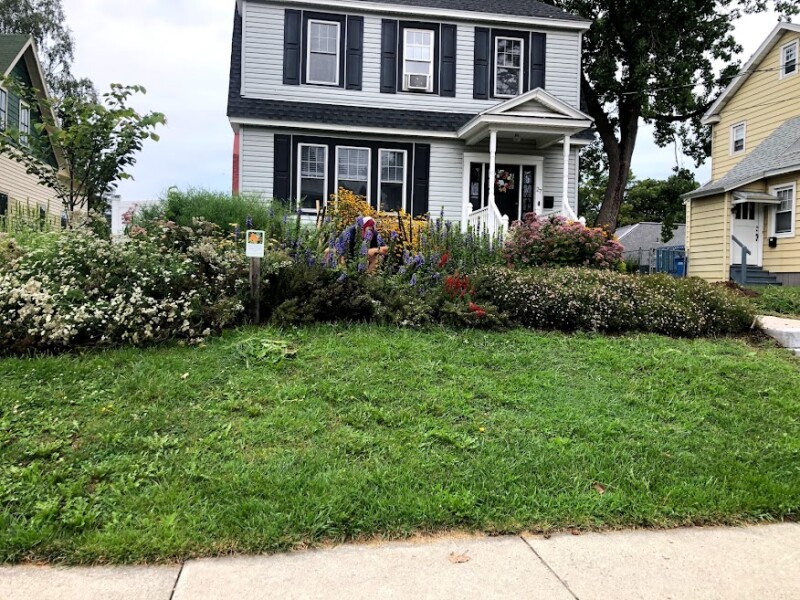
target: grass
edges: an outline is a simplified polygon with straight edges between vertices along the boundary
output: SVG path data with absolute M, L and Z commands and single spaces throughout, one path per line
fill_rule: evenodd
M 46 358 L 1 360 L 0 367 L 0 559 L 4 561 L 47 560 L 74 563 L 159 561 L 232 552 L 277 551 L 321 542 L 457 528 L 490 532 L 742 522 L 798 517 L 800 504 L 800 362 L 782 350 L 733 339 L 684 341 L 649 335 L 621 337 L 545 334 L 517 330 L 504 333 L 398 330 L 373 326 L 320 326 L 287 331 L 268 328 L 233 331 L 201 348 L 170 346 Z
M 753 290 L 760 295 L 752 299 L 760 311 L 765 314 L 778 315 L 783 315 L 791 317 L 800 318 L 800 287 L 782 286 L 753 286 Z

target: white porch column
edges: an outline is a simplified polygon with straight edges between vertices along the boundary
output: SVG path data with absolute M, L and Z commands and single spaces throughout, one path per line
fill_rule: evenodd
M 563 164 L 562 199 L 561 214 L 568 217 L 573 212 L 569 204 L 569 169 L 571 142 L 571 136 L 565 136 L 563 143 Z
M 495 206 L 496 167 L 497 132 L 495 129 L 490 130 L 489 149 L 489 187 L 488 204 L 491 208 Z

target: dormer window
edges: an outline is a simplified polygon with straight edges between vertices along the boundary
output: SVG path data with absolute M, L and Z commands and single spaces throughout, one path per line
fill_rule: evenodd
M 796 39 L 795 41 L 783 46 L 781 50 L 781 62 L 779 71 L 781 79 L 794 75 L 798 72 L 798 42 Z
M 434 32 L 431 30 L 413 29 L 408 28 L 403 30 L 404 34 L 403 61 L 403 91 L 433 92 L 434 37 Z
M 339 73 L 340 23 L 327 21 L 310 19 L 308 23 L 308 44 L 306 83 L 339 86 Z
M 738 154 L 745 151 L 746 123 L 742 122 L 731 127 L 731 136 L 730 154 Z
M 499 36 L 495 38 L 495 67 L 494 96 L 500 98 L 516 96 L 523 92 L 524 39 L 519 38 L 503 37 Z

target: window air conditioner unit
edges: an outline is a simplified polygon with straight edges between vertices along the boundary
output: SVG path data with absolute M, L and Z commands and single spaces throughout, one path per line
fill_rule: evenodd
M 406 74 L 406 89 L 411 90 L 416 90 L 427 91 L 429 86 L 429 75 L 425 74 Z

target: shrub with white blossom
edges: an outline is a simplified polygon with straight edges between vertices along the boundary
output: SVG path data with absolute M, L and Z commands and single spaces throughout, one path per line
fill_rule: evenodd
M 171 339 L 194 341 L 241 320 L 244 314 L 243 295 L 247 288 L 247 263 L 240 248 L 220 234 L 215 226 L 198 221 L 192 227 L 180 227 L 167 221 L 131 232 L 130 238 L 122 242 L 114 242 L 100 237 L 87 228 L 63 232 L 55 243 L 19 256 L 0 267 L 0 352 L 23 352 L 30 350 L 62 351 L 81 347 L 125 343 L 139 345 Z

